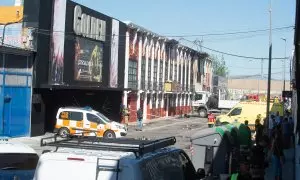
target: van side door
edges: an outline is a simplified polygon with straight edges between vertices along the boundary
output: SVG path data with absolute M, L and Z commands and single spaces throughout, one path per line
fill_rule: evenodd
M 86 113 L 85 120 L 85 125 L 84 123 L 85 128 L 89 130 L 90 131 L 92 132 L 87 135 L 92 136 L 98 135 L 96 136 L 102 137 L 105 130 L 105 125 L 103 121 L 97 116 L 93 114 L 89 113 Z
M 60 122 L 62 123 L 56 125 L 59 125 L 61 127 L 67 127 L 70 131 L 71 134 L 78 133 L 80 133 L 82 131 L 83 127 L 83 114 L 82 112 L 72 111 L 63 111 L 61 112 L 60 112 L 58 121 L 57 122 L 57 123 Z

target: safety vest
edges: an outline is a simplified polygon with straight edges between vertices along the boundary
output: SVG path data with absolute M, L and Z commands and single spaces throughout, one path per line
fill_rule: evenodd
M 237 173 L 231 175 L 231 180 L 237 180 L 239 174 Z

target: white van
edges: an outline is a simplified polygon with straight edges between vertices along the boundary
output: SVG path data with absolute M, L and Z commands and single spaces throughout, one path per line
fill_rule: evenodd
M 23 180 L 31 180 L 34 176 L 34 174 L 39 158 L 37 154 L 34 149 L 24 144 L 17 142 L 11 142 L 8 138 L 0 137 L 0 180 L 12 180 L 16 179 Z
M 58 140 L 55 138 L 51 139 L 54 142 L 46 143 L 47 139 L 41 141 L 43 146 L 55 146 L 59 148 L 56 151 L 48 152 L 41 155 L 35 174 L 34 180 L 94 180 L 180 180 L 190 180 L 199 179 L 197 174 L 189 158 L 184 151 L 176 148 L 166 147 L 175 144 L 176 139 L 173 137 L 157 140 L 147 140 L 127 139 L 123 138 L 117 139 L 106 139 L 94 138 L 88 137 L 75 139 L 74 137 L 68 139 Z

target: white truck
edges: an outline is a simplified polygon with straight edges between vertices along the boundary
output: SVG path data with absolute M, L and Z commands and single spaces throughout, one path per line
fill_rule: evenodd
M 216 113 L 221 113 L 222 110 L 228 110 L 235 106 L 235 105 L 241 101 L 237 100 L 224 100 L 223 96 L 222 95 L 220 90 L 219 93 L 218 99 L 211 98 L 212 99 L 216 100 L 216 104 L 218 104 L 213 108 L 211 108 L 208 104 L 209 99 L 212 95 L 210 92 L 206 91 L 196 91 L 195 94 L 194 99 L 192 102 L 192 104 L 193 110 L 197 112 L 201 118 L 205 118 L 209 112 Z

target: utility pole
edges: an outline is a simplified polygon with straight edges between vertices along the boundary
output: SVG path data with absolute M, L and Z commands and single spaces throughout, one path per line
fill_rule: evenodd
M 269 1 L 270 3 L 269 15 L 270 21 L 269 38 L 269 55 L 268 72 L 268 80 L 267 97 L 267 106 L 266 115 L 267 121 L 266 125 L 268 128 L 269 123 L 268 121 L 270 120 L 269 116 L 270 110 L 269 112 L 270 108 L 270 98 L 271 82 L 271 75 L 272 59 L 272 0 Z
M 260 81 L 263 80 L 263 57 L 261 60 L 261 74 L 259 78 L 258 79 L 258 98 L 260 94 Z
M 285 64 L 286 66 L 286 61 L 285 63 L 286 59 L 286 38 L 281 38 L 285 43 L 285 49 L 283 63 L 283 91 L 285 91 L 285 80 L 286 68 Z

